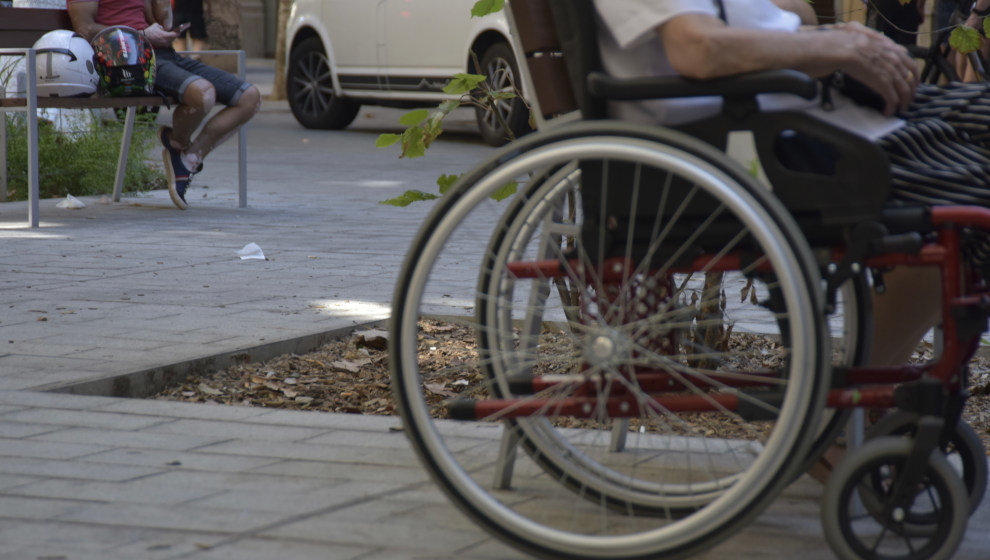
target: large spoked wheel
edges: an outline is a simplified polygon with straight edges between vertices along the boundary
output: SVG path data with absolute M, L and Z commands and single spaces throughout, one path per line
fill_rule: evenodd
M 681 134 L 613 123 L 585 123 L 525 138 L 468 175 L 429 216 L 411 250 L 396 291 L 391 336 L 393 383 L 409 437 L 429 470 L 456 503 L 486 529 L 532 554 L 556 557 L 629 559 L 695 552 L 726 537 L 760 511 L 800 467 L 818 427 L 829 361 L 815 266 L 799 232 L 780 205 L 721 154 Z M 477 354 L 466 358 L 437 356 L 444 331 L 465 326 L 476 331 Z M 511 183 L 519 186 L 515 201 L 501 208 L 488 197 Z M 598 231 L 623 233 L 598 246 Z M 449 421 L 451 414 L 474 421 Z
M 518 138 L 531 131 L 529 123 L 529 110 L 521 96 L 521 82 L 518 67 L 512 49 L 507 43 L 501 42 L 492 45 L 481 55 L 480 62 L 481 66 L 480 73 L 486 76 L 485 86 L 494 94 L 515 94 L 513 98 L 495 99 L 492 106 L 479 106 L 475 108 L 477 122 L 483 139 L 492 146 L 502 146 L 512 138 Z
M 499 321 L 512 321 L 511 317 L 498 314 L 507 309 L 493 305 L 505 279 L 493 273 L 506 270 L 506 261 L 519 260 L 538 229 L 542 228 L 545 242 L 535 249 L 538 259 L 553 258 L 551 247 L 558 248 L 557 256 L 576 250 L 578 234 L 577 213 L 581 203 L 579 166 L 573 165 L 549 170 L 531 179 L 526 190 L 515 199 L 500 221 L 487 252 L 489 260 L 484 266 L 477 305 L 482 322 L 487 326 Z M 581 454 L 545 419 L 510 423 L 524 450 L 553 477 L 570 486 L 590 500 L 608 504 L 620 511 L 634 510 L 641 515 L 664 515 L 676 510 L 695 508 L 707 499 L 715 497 L 735 479 L 735 472 L 722 479 L 709 481 L 711 490 L 707 495 L 697 483 L 688 491 L 679 492 L 670 483 L 660 492 L 655 480 L 630 477 L 628 469 L 616 471 L 603 462 Z M 836 311 L 828 322 L 832 347 L 832 363 L 840 367 L 865 364 L 871 320 L 870 287 L 864 275 L 859 275 L 839 286 Z M 563 277 L 534 283 L 531 319 L 542 319 L 551 291 L 569 313 L 569 320 L 581 322 L 575 315 L 580 309 L 581 282 Z M 846 426 L 850 411 L 825 411 L 823 423 L 804 465 L 794 476 L 802 474 L 817 460 Z M 501 346 L 496 340 L 500 333 L 509 333 L 521 344 L 539 345 L 541 324 L 532 321 L 518 325 L 480 329 L 478 340 L 483 350 Z M 696 311 L 675 302 L 678 296 L 676 289 L 662 302 L 655 289 L 632 297 L 627 306 L 649 306 L 669 315 L 679 314 L 689 322 Z M 726 303 L 729 316 L 764 315 L 763 333 L 775 322 L 761 304 L 745 298 Z M 608 444 L 609 452 L 632 451 L 625 448 L 631 428 L 629 420 L 615 420 Z M 672 326 L 676 321 L 669 317 L 658 322 Z M 484 364 L 496 364 L 498 359 L 488 359 L 482 354 Z
M 982 500 L 987 488 L 988 478 L 988 467 L 986 455 L 982 442 L 972 427 L 964 421 L 959 421 L 951 434 L 943 444 L 942 449 L 950 463 L 962 479 L 969 498 L 969 513 L 975 512 Z M 885 436 L 906 436 L 913 437 L 917 429 L 919 414 L 898 410 L 889 414 L 873 425 L 867 435 L 867 439 Z M 932 519 L 919 518 L 908 521 L 923 526 L 930 526 L 934 523 Z M 924 528 L 918 528 L 923 532 Z
M 357 115 L 360 105 L 351 100 L 339 97 L 334 91 L 330 63 L 323 48 L 321 40 L 317 37 L 311 37 L 304 40 L 292 50 L 287 82 L 287 92 L 290 108 L 297 121 L 305 127 L 315 129 L 342 129 L 349 125 Z
M 821 511 L 825 536 L 836 555 L 843 560 L 941 560 L 950 558 L 963 538 L 969 514 L 968 499 L 962 481 L 942 453 L 931 453 L 922 483 L 910 495 L 908 500 L 899 502 L 893 499 L 898 474 L 902 473 L 913 446 L 912 440 L 901 437 L 883 437 L 869 441 L 848 455 L 832 475 L 826 487 Z M 920 518 L 932 519 L 933 523 L 927 534 L 921 535 L 910 529 L 908 521 Z M 864 502 L 876 503 L 875 507 L 864 507 Z

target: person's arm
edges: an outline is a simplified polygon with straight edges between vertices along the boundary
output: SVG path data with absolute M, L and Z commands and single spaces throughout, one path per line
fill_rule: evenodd
M 146 39 L 151 43 L 153 47 L 169 47 L 178 36 L 172 29 L 172 12 L 170 0 L 145 0 L 145 15 L 150 24 L 143 32 Z
M 986 12 L 990 12 L 990 0 L 977 0 L 972 7 L 965 23 L 967 26 L 982 30 L 983 19 L 987 16 L 981 16 L 980 13 Z
M 89 41 L 106 26 L 95 22 L 98 6 L 98 1 L 77 1 L 68 4 L 67 10 L 73 25 L 74 30 Z
M 916 65 L 905 49 L 882 35 L 864 27 L 851 24 L 796 32 L 757 30 L 728 27 L 716 17 L 700 14 L 686 14 L 671 19 L 658 28 L 668 57 L 675 71 L 688 78 L 709 79 L 762 70 L 794 69 L 818 78 L 839 70 L 862 82 L 881 96 L 885 102 L 885 114 L 890 115 L 899 110 L 905 110 L 911 102 L 917 85 Z
M 171 0 L 147 0 L 146 8 L 149 8 L 150 14 L 149 23 L 159 23 L 165 30 L 172 30 L 173 26 L 173 17 L 171 4 Z

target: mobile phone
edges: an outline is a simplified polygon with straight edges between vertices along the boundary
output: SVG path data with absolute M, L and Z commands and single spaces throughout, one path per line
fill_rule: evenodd
M 173 29 L 173 30 L 176 34 L 180 34 L 186 31 L 191 26 L 191 22 L 186 22 Z

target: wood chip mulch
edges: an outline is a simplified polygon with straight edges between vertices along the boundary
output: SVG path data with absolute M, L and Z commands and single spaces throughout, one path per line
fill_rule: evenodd
M 163 391 L 151 398 L 232 405 L 393 416 L 396 412 L 391 390 L 387 350 L 387 332 L 380 330 L 355 331 L 349 338 L 332 342 L 313 352 L 302 355 L 283 355 L 265 362 L 240 364 L 204 377 L 199 377 Z M 481 381 L 483 373 L 475 369 L 464 369 L 462 365 L 477 360 L 473 331 L 465 325 L 427 321 L 422 326 L 419 349 L 423 370 L 456 372 L 448 378 L 426 379 L 426 387 L 439 407 L 449 397 Z M 971 363 L 972 394 L 963 418 L 975 428 L 986 448 L 990 450 L 990 359 L 978 356 Z M 916 352 L 915 360 L 925 360 L 931 357 L 931 345 L 923 343 Z M 544 352 L 553 352 L 551 348 L 540 348 Z M 553 362 L 547 362 L 546 367 L 553 369 Z

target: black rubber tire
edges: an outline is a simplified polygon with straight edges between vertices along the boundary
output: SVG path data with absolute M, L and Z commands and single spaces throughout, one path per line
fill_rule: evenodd
M 849 454 L 834 472 L 825 488 L 821 512 L 826 539 L 836 556 L 843 560 L 948 560 L 963 540 L 968 520 L 968 498 L 961 479 L 942 453 L 934 452 L 929 457 L 923 490 L 919 490 L 917 497 L 935 496 L 928 501 L 937 504 L 938 510 L 933 516 L 937 523 L 924 543 L 918 543 L 919 536 L 899 528 L 901 524 L 893 519 L 877 519 L 868 513 L 856 513 L 856 494 L 862 497 L 864 491 L 873 492 L 873 479 L 880 474 L 896 473 L 912 453 L 913 443 L 910 439 L 894 436 L 872 439 Z M 875 522 L 872 532 L 864 533 L 863 526 L 871 517 Z M 889 543 L 903 540 L 905 544 L 894 551 L 889 548 Z M 907 511 L 906 515 L 909 519 L 913 514 Z
M 985 450 L 979 437 L 969 424 L 960 420 L 944 449 L 947 455 L 955 454 L 961 462 L 961 474 L 970 502 L 969 509 L 971 514 L 975 512 L 982 500 L 987 488 L 988 478 L 988 467 Z M 896 411 L 889 414 L 872 426 L 866 436 L 869 439 L 886 436 L 904 436 L 913 437 L 917 428 L 918 414 L 902 411 Z
M 312 129 L 344 129 L 356 118 L 361 105 L 352 100 L 339 97 L 333 90 L 330 65 L 319 37 L 310 37 L 299 43 L 293 50 L 290 57 L 286 88 L 290 108 L 295 118 L 302 126 Z
M 521 76 L 511 47 L 506 42 L 498 42 L 489 47 L 480 58 L 481 68 L 478 72 L 487 76 L 487 87 L 494 90 L 513 89 L 517 95 L 515 99 L 496 101 L 496 106 L 513 137 L 518 138 L 531 131 L 528 108 L 521 96 Z M 480 133 L 485 142 L 493 146 L 502 146 L 511 139 L 506 130 L 491 111 L 483 107 L 476 107 L 475 111 Z

